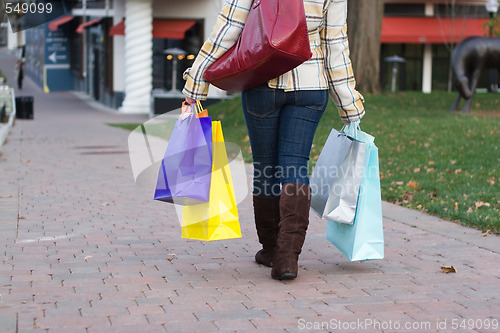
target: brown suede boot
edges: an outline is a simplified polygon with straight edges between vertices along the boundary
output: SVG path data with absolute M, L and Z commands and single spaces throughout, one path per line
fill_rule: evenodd
M 309 186 L 304 184 L 288 183 L 283 185 L 280 200 L 280 213 L 281 219 L 279 225 L 279 231 L 277 243 L 271 275 L 273 279 L 284 280 L 290 280 L 297 278 L 298 268 L 298 259 L 301 252 L 309 222 L 309 214 L 311 195 L 311 190 Z
M 273 262 L 274 254 L 276 247 L 278 232 L 278 226 L 280 219 L 279 203 L 280 197 L 262 197 L 253 195 L 253 201 L 255 222 L 259 241 L 264 247 L 255 254 L 255 261 L 260 264 L 264 265 L 268 267 L 273 267 Z

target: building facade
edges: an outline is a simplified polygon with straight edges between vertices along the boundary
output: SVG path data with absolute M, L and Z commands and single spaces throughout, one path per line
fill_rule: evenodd
M 69 12 L 47 24 L 26 30 L 22 35 L 10 33 L 9 48 L 26 44 L 26 72 L 48 92 L 59 90 L 77 90 L 106 105 L 125 113 L 148 113 L 156 106 L 152 101 L 159 96 L 174 99 L 181 99 L 180 91 L 183 85 L 182 72 L 192 63 L 194 56 L 210 33 L 224 0 L 83 0 Z M 459 0 L 386 0 L 382 31 L 381 66 L 381 82 L 384 89 L 419 90 L 426 92 L 451 89 L 450 57 L 455 45 L 467 37 L 486 34 L 484 26 L 488 18 L 484 0 L 473 1 Z M 209 97 L 217 99 L 225 96 L 225 92 L 211 86 Z M 394 55 L 403 63 L 394 63 Z M 483 78 L 479 87 L 486 85 Z
M 436 90 L 450 91 L 452 87 L 452 74 L 450 64 L 451 56 L 456 45 L 468 37 L 475 36 L 487 36 L 489 32 L 487 25 L 490 14 L 486 11 L 485 1 L 449 0 L 385 0 L 385 11 L 383 21 L 381 44 L 381 82 L 384 89 L 389 91 L 394 67 L 398 65 L 397 78 L 399 90 L 420 90 L 426 93 Z M 486 74 L 484 72 L 477 88 L 486 88 L 487 84 Z M 394 55 L 404 59 L 404 63 L 394 64 L 389 61 Z

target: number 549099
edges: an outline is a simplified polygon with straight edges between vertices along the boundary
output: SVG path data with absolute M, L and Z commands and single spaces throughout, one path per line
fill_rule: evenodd
M 17 13 L 18 14 L 24 14 L 31 13 L 33 14 L 38 13 L 42 14 L 43 13 L 52 13 L 53 8 L 51 3 L 37 3 L 39 4 L 33 2 L 29 3 L 25 2 L 5 2 L 5 9 L 7 14 Z

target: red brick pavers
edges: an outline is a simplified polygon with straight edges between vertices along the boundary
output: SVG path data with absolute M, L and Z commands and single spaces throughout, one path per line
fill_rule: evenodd
M 127 131 L 106 126 L 106 123 L 145 121 L 145 117 L 117 115 L 93 109 L 70 93 L 43 94 L 27 80 L 27 88 L 35 97 L 35 121 L 16 121 L 0 158 L 0 181 L 12 203 L 2 216 L 1 225 L 14 227 L 16 232 L 6 231 L 0 239 L 0 332 L 255 332 L 402 332 L 495 332 L 485 328 L 500 320 L 500 274 L 498 240 L 496 236 L 481 237 L 481 232 L 384 203 L 386 258 L 377 262 L 349 263 L 324 237 L 326 224 L 311 213 L 311 224 L 300 261 L 299 277 L 295 281 L 281 282 L 270 279 L 270 269 L 254 264 L 253 257 L 258 248 L 252 217 L 250 196 L 240 205 L 239 211 L 243 237 L 235 240 L 204 242 L 181 239 L 177 217 L 172 205 L 153 201 L 151 190 L 135 186 L 127 153 Z M 444 274 L 439 267 L 452 265 L 457 269 L 457 273 Z

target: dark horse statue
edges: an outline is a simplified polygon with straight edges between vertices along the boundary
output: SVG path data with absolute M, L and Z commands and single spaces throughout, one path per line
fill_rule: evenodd
M 457 110 L 460 99 L 462 96 L 466 101 L 462 111 L 468 113 L 472 100 L 480 75 L 483 69 L 496 69 L 500 70 L 500 38 L 476 37 L 469 37 L 460 43 L 456 48 L 452 56 L 452 67 L 455 78 L 456 87 L 459 93 L 449 111 Z

